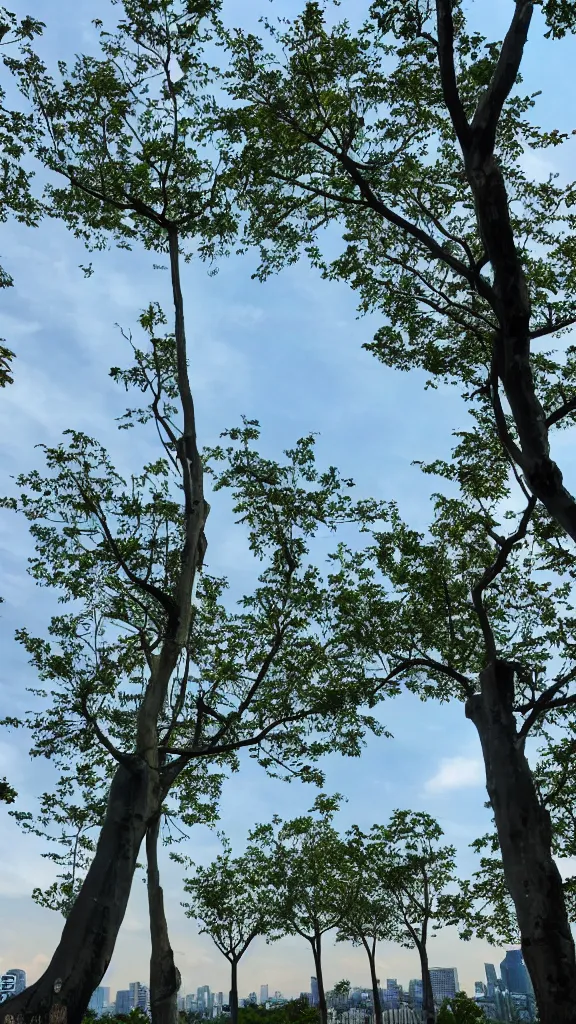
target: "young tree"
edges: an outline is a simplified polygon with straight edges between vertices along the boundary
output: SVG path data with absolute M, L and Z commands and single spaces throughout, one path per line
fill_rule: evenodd
M 376 891 L 379 882 L 382 905 L 382 934 L 377 937 L 392 939 L 418 951 L 421 967 L 423 990 L 423 1018 L 426 1024 L 435 1024 L 436 1015 L 428 962 L 428 943 L 431 932 L 443 926 L 447 922 L 441 896 L 455 879 L 454 846 L 440 845 L 444 833 L 438 823 L 427 813 L 396 810 L 387 825 L 374 825 L 368 834 L 363 834 L 356 826 L 350 834 L 351 842 L 362 851 L 362 856 L 373 875 Z M 375 975 L 371 961 L 372 979 Z
M 462 0 L 375 0 L 366 21 L 355 33 L 345 21 L 329 27 L 324 1 L 311 0 L 294 22 L 265 23 L 271 45 L 240 29 L 224 34 L 233 59 L 228 83 L 234 104 L 222 117 L 241 150 L 238 160 L 244 174 L 249 237 L 262 245 L 262 276 L 296 259 L 302 246 L 327 277 L 349 280 L 360 293 L 361 309 L 383 312 L 386 321 L 370 347 L 388 366 L 425 368 L 433 381 L 448 378 L 463 386 L 469 399 L 487 397 L 503 448 L 526 480 L 527 487 L 568 535 L 576 540 L 576 504 L 550 451 L 550 429 L 573 422 L 576 400 L 572 345 L 557 355 L 532 353 L 532 345 L 575 324 L 573 183 L 563 187 L 552 174 L 545 182 L 529 178 L 519 159 L 526 149 L 540 151 L 560 146 L 570 135 L 536 128 L 526 117 L 535 100 L 515 92 L 535 2 L 516 0 L 504 42 L 495 44 L 468 26 Z M 552 35 L 574 30 L 573 5 L 552 2 L 543 4 Z M 345 249 L 335 260 L 322 255 L 319 230 L 334 221 L 341 222 Z
M 216 946 L 229 962 L 231 971 L 230 1002 L 230 1015 L 232 1024 L 238 1024 L 238 964 L 254 938 L 265 933 L 268 928 L 266 903 L 262 895 L 262 858 L 255 859 L 253 850 L 243 856 L 233 858 L 229 842 L 223 838 L 224 851 L 207 867 L 197 866 L 195 875 L 185 879 L 184 888 L 191 901 L 184 904 L 188 916 L 197 919 L 201 923 L 200 933 L 209 934 Z
M 11 1003 L 9 1015 L 46 1020 L 62 1015 L 77 1024 L 109 962 L 125 910 L 140 845 L 149 829 L 154 829 L 167 794 L 197 758 L 234 759 L 235 750 L 250 746 L 268 768 L 274 757 L 302 768 L 325 748 L 358 751 L 363 727 L 377 725 L 356 710 L 372 693 L 362 664 L 340 660 L 341 641 L 330 629 L 331 614 L 318 570 L 308 561 L 307 544 L 317 526 L 355 517 L 334 470 L 319 474 L 313 466 L 311 437 L 298 444 L 284 466 L 259 458 L 251 446 L 258 432 L 252 423 L 233 433 L 228 451 L 215 450 L 215 486 L 232 486 L 254 555 L 266 563 L 255 591 L 232 613 L 220 601 L 225 583 L 202 576 L 208 507 L 188 368 L 180 260 L 194 251 L 207 258 L 225 249 L 237 226 L 221 172 L 227 158 L 216 137 L 206 138 L 211 71 L 203 53 L 213 6 L 202 0 L 127 0 L 116 33 L 101 30 L 101 57 L 80 56 L 69 70 L 62 61 L 56 83 L 30 45 L 6 61 L 29 100 L 40 136 L 32 149 L 45 168 L 65 179 L 62 189 L 50 182 L 45 193 L 51 214 L 62 218 L 87 244 L 102 248 L 110 237 L 126 249 L 137 243 L 168 255 L 173 309 L 173 331 L 163 335 L 164 313 L 152 302 L 140 318 L 147 346 L 133 346 L 134 363 L 128 370 L 112 369 L 117 381 L 148 396 L 145 407 L 129 410 L 124 425 L 150 422 L 159 435 L 158 458 L 123 481 L 100 444 L 75 431 L 68 433 L 67 443 L 46 450 L 47 476 L 36 472 L 20 477 L 21 498 L 9 502 L 29 517 L 38 552 L 31 569 L 38 582 L 57 587 L 63 599 L 75 601 L 75 611 L 52 619 L 49 640 L 19 634 L 42 678 L 53 684 L 46 710 L 31 717 L 40 752 L 68 757 L 101 745 L 115 764 L 103 825 L 92 863 L 68 915 L 59 946 L 43 976 Z M 317 729 L 322 738 L 307 739 Z
M 372 991 L 375 1024 L 382 1024 L 383 1019 L 379 980 L 376 965 L 376 955 L 377 943 L 382 940 L 402 941 L 402 931 L 397 905 L 386 885 L 382 857 L 374 857 L 374 844 L 367 845 L 363 833 L 356 827 L 348 833 L 347 853 L 354 868 L 356 884 L 353 894 L 353 900 L 349 903 L 346 915 L 338 927 L 337 941 L 350 941 L 355 945 L 363 945 L 368 958 Z M 334 993 L 348 997 L 351 983 L 343 981 L 333 988 Z
M 266 865 L 261 872 L 266 881 L 265 899 L 270 909 L 269 936 L 274 939 L 286 934 L 300 935 L 311 945 L 318 986 L 319 1010 L 322 1024 L 327 1024 L 328 1015 L 322 965 L 322 942 L 324 934 L 338 927 L 345 920 L 355 892 L 356 879 L 346 846 L 332 823 L 340 799 L 339 795 L 332 798 L 320 795 L 307 815 L 283 823 L 277 815 L 272 823 L 259 826 L 250 833 L 250 853 L 255 859 L 264 856 Z
M 444 1000 L 439 1010 L 437 1020 L 437 1024 L 483 1024 L 486 1018 L 482 1009 L 475 1001 L 467 996 L 465 992 L 459 992 L 453 997 Z

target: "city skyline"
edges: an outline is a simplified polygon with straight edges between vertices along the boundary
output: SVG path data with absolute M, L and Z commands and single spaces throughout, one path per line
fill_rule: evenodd
M 460 415 L 457 395 L 444 388 L 441 401 L 412 376 L 385 370 L 361 347 L 379 325 L 378 318 L 356 320 L 356 300 L 346 287 L 321 281 L 304 261 L 263 285 L 249 278 L 258 260 L 251 255 L 224 261 L 217 278 L 207 278 L 205 266 L 189 264 L 182 276 L 191 312 L 190 347 L 202 443 L 216 444 L 220 431 L 239 422 L 242 413 L 261 419 L 265 452 L 273 457 L 307 430 L 318 431 L 319 459 L 326 465 L 336 461 L 345 476 L 354 475 L 362 496 L 401 497 L 401 510 L 418 529 L 428 523 L 430 482 L 411 465 L 416 457 L 428 462 L 442 455 Z M 123 412 L 123 396 L 111 384 L 107 370 L 119 360 L 119 341 L 113 323 L 130 328 L 150 297 L 165 297 L 165 279 L 153 270 L 149 254 L 94 253 L 94 274 L 88 281 L 78 268 L 87 261 L 83 246 L 53 222 L 45 222 L 34 232 L 12 222 L 2 226 L 15 286 L 3 296 L 0 335 L 15 339 L 18 372 L 2 403 L 5 443 L 1 459 L 8 475 L 34 464 L 37 443 L 58 444 L 62 430 L 72 427 L 98 437 L 116 455 L 119 437 L 113 417 Z M 349 801 L 338 816 L 339 828 L 384 822 L 394 807 L 420 808 L 435 816 L 458 851 L 458 869 L 465 878 L 477 865 L 468 845 L 490 827 L 480 750 L 475 730 L 454 701 L 440 707 L 407 694 L 376 712 L 394 739 L 370 738 L 360 758 L 346 761 L 334 755 L 322 761 L 327 793 L 343 792 Z M 43 857 L 45 846 L 36 836 L 23 836 L 7 808 L 2 808 L 0 902 L 0 973 L 20 962 L 33 982 L 41 975 L 61 938 L 62 917 L 32 902 L 31 890 L 51 886 L 57 869 Z M 24 573 L 30 548 L 26 533 L 10 519 L 1 527 L 3 579 L 9 580 L 1 620 L 5 672 L 0 682 L 1 703 L 19 717 L 30 704 L 28 688 L 39 684 L 22 648 L 13 641 L 14 630 L 24 626 L 41 636 L 55 607 Z M 285 818 L 305 813 L 315 798 L 311 786 L 278 783 L 243 755 L 239 773 L 225 782 L 220 824 L 240 852 L 250 828 L 278 812 Z M 196 990 L 195 979 L 206 978 L 214 991 L 228 991 L 227 964 L 182 912 L 182 875 L 164 854 L 161 869 L 172 945 L 185 990 Z M 74 5 L 58 0 L 15 0 L 15 13 L 31 13 L 48 23 L 41 48 L 49 61 L 78 52 L 95 41 L 90 18 L 112 14 L 107 0 L 79 0 Z M 307 946 L 290 937 L 270 946 L 258 939 L 240 964 L 240 990 L 259 992 L 262 978 L 295 998 L 313 969 Z M 543 42 L 536 27 L 523 71 L 527 89 L 536 88 L 542 74 L 551 86 L 534 111 L 539 124 L 563 128 L 573 115 L 558 84 L 572 68 L 565 44 Z M 137 876 L 110 968 L 101 985 L 126 992 L 123 979 L 139 977 L 149 957 L 148 904 L 141 876 Z M 55 782 L 53 766 L 39 758 L 30 760 L 24 729 L 0 736 L 0 770 L 18 790 L 18 811 L 35 811 L 39 794 Z M 209 563 L 216 577 L 234 571 L 234 588 L 250 587 L 254 570 L 241 534 L 219 495 L 210 513 Z M 506 952 L 479 940 L 462 944 L 454 928 L 440 933 L 431 944 L 430 962 L 455 965 L 462 988 L 472 995 L 484 962 L 500 963 Z M 324 968 L 331 985 L 344 977 L 369 977 L 364 951 L 343 944 L 327 945 Z M 382 978 L 416 979 L 419 960 L 415 952 L 381 943 L 377 966 Z M 221 849 L 213 831 L 200 826 L 192 830 L 189 845 L 198 863 L 208 863 Z M 226 0 L 229 20 L 256 28 L 262 0 Z M 484 0 L 485 22 L 497 37 L 503 25 L 502 0 Z M 396 428 L 399 415 L 417 395 L 417 414 L 400 433 Z M 74 380 L 85 373 L 95 387 L 79 398 Z M 279 0 L 280 14 L 300 11 L 300 0 Z M 278 395 L 298 394 L 299 416 Z M 541 173 L 564 170 L 560 151 L 555 166 L 542 162 Z M 560 864 L 564 876 L 574 874 L 573 864 Z M 574 474 L 575 456 L 567 454 L 567 464 Z

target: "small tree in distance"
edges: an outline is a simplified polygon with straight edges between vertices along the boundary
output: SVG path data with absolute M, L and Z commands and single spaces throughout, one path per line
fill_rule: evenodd
M 270 824 L 260 825 L 251 832 L 249 838 L 255 856 L 265 855 L 267 889 L 265 897 L 270 907 L 271 919 L 268 936 L 274 940 L 286 934 L 299 935 L 311 945 L 318 987 L 319 1011 L 322 1024 L 327 1024 L 328 1016 L 322 964 L 322 943 L 325 933 L 339 927 L 345 919 L 354 896 L 355 880 L 354 869 L 345 844 L 334 827 L 333 820 L 341 799 L 340 794 L 330 798 L 322 794 L 317 797 L 309 814 L 283 823 L 277 815 Z
M 208 867 L 198 866 L 194 875 L 185 879 L 184 888 L 190 900 L 183 904 L 189 917 L 197 919 L 201 925 L 200 933 L 208 934 L 229 963 L 231 971 L 230 1002 L 230 1015 L 232 1024 L 238 1024 L 238 964 L 254 938 L 265 933 L 268 923 L 261 874 L 262 862 L 253 849 L 243 856 L 233 858 L 229 841 L 222 836 L 224 851 Z M 186 862 L 179 854 L 173 853 L 172 858 L 180 862 Z

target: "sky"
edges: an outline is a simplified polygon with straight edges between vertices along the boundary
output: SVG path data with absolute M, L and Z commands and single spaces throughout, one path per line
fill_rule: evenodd
M 402 374 L 384 369 L 361 347 L 379 325 L 377 317 L 357 318 L 354 297 L 345 284 L 326 283 L 303 261 L 262 284 L 250 278 L 257 262 L 251 254 L 222 262 L 217 277 L 208 277 L 205 266 L 190 264 L 183 271 L 192 379 L 202 443 L 214 443 L 222 429 L 238 424 L 242 414 L 261 420 L 263 451 L 275 455 L 310 430 L 318 433 L 318 457 L 355 479 L 360 495 L 398 499 L 404 517 L 420 528 L 427 522 L 430 483 L 411 462 L 443 456 L 464 415 L 455 390 L 424 391 L 421 373 Z M 95 274 L 86 280 L 78 266 L 87 262 L 85 249 L 59 224 L 47 221 L 33 231 L 11 223 L 3 226 L 0 259 L 14 277 L 15 287 L 2 295 L 0 334 L 17 353 L 14 384 L 0 393 L 0 472 L 6 489 L 10 476 L 38 464 L 37 444 L 55 444 L 68 426 L 88 432 L 111 447 L 121 467 L 142 454 L 136 441 L 118 435 L 113 418 L 123 411 L 122 396 L 107 374 L 119 360 L 122 342 L 116 323 L 130 329 L 144 305 L 166 293 L 166 280 L 153 270 L 151 254 L 114 251 L 92 257 Z M 474 865 L 468 844 L 490 826 L 478 740 L 459 703 L 436 705 L 406 694 L 382 708 L 381 716 L 394 738 L 370 738 L 360 759 L 325 758 L 326 792 L 345 794 L 338 825 L 383 823 L 396 807 L 426 810 L 438 819 L 464 873 Z M 0 804 L 0 970 L 23 967 L 32 982 L 48 963 L 61 931 L 62 919 L 31 901 L 32 887 L 49 885 L 55 874 L 40 840 L 23 836 L 5 807 Z M 25 572 L 30 543 L 24 527 L 7 514 L 0 516 L 0 590 L 5 600 L 0 612 L 0 708 L 14 715 L 31 706 L 34 675 L 13 635 L 23 625 L 41 634 L 55 605 L 53 595 L 37 589 Z M 224 784 L 220 826 L 240 850 L 251 827 L 278 814 L 285 818 L 307 811 L 314 799 L 312 787 L 271 780 L 246 757 L 239 772 Z M 225 960 L 182 912 L 182 874 L 164 853 L 163 875 L 171 937 L 186 993 L 204 984 L 227 992 L 229 985 Z M 575 41 L 546 42 L 536 18 L 525 60 L 525 83 L 530 91 L 544 89 L 536 110 L 540 123 L 569 132 L 575 126 L 567 81 L 572 81 Z M 298 938 L 275 943 L 254 942 L 240 968 L 241 996 L 266 984 L 291 996 L 308 989 L 313 966 L 309 948 Z M 33 14 L 48 23 L 42 47 L 48 60 L 69 56 L 93 45 L 92 17 L 105 17 L 102 0 L 17 0 L 16 12 Z M 111 966 L 102 982 L 114 992 L 134 980 L 146 981 L 149 955 L 145 890 L 142 873 L 136 879 Z M 235 525 L 224 497 L 216 499 L 210 515 L 210 566 L 242 588 L 254 576 L 242 529 Z M 26 734 L 0 732 L 0 776 L 6 773 L 19 792 L 18 809 L 28 810 L 52 779 L 50 765 L 29 759 Z M 479 941 L 461 943 L 454 931 L 445 930 L 431 941 L 431 966 L 456 966 L 462 986 L 471 993 L 485 961 L 499 963 L 505 953 Z M 324 970 L 328 987 L 344 977 L 361 986 L 368 981 L 364 951 L 327 941 Z M 383 942 L 379 954 L 379 977 L 407 981 L 419 973 L 415 953 Z M 497 37 L 513 4 L 484 0 L 469 9 L 474 23 Z M 225 7 L 230 22 L 254 28 L 261 13 L 270 14 L 269 0 L 230 0 Z M 220 850 L 216 834 L 197 826 L 186 843 L 186 853 L 205 864 Z M 557 155 L 555 165 L 530 157 L 535 175 L 569 174 L 574 148 Z M 576 460 L 567 447 L 562 451 L 569 485 L 576 476 Z M 276 0 L 276 12 L 291 15 L 299 9 L 294 0 Z M 358 0 L 343 0 L 341 13 L 358 15 Z

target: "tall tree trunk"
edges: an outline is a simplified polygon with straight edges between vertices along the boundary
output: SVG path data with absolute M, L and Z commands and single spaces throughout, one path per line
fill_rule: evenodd
M 231 962 L 231 977 L 230 1000 L 230 1018 L 231 1024 L 237 1024 L 238 1020 L 238 984 L 237 975 L 238 961 L 234 958 Z
M 540 801 L 524 751 L 524 741 L 519 739 L 513 710 L 514 688 L 514 671 L 511 665 L 498 661 L 481 672 L 481 692 L 467 702 L 466 713 L 477 728 L 483 750 L 487 788 L 496 823 L 506 883 L 515 906 L 521 938 L 522 951 L 533 985 L 541 1024 L 576 1024 L 576 956 L 566 908 L 561 878 L 553 858 L 550 816 Z
M 173 953 L 170 943 L 164 905 L 163 892 L 160 882 L 158 863 L 158 843 L 161 817 L 159 814 L 147 831 L 146 838 L 147 868 L 147 882 L 151 943 L 150 976 L 150 993 L 152 1024 L 178 1024 L 178 992 L 181 982 L 180 974 L 175 965 Z
M 47 969 L 38 981 L 0 1007 L 0 1024 L 26 1024 L 33 1020 L 35 1024 L 81 1024 L 91 996 L 101 980 L 110 962 L 119 930 L 126 910 L 139 851 L 149 823 L 159 809 L 158 777 L 142 759 L 134 757 L 130 766 L 119 765 L 112 780 L 106 813 L 93 861 L 64 926 L 60 941 Z
M 375 939 L 371 947 L 369 940 L 363 936 L 362 941 L 368 956 L 370 968 L 370 972 L 372 988 L 374 1014 L 375 1024 L 383 1024 L 383 1018 L 382 1007 L 380 997 L 380 987 L 376 972 L 375 953 Z
M 422 1018 L 423 1024 L 436 1024 L 436 1011 L 430 975 L 428 956 L 426 944 L 418 942 L 417 947 L 420 960 L 423 992 L 422 1011 Z
M 328 1019 L 326 998 L 323 979 L 321 955 L 321 943 L 322 939 L 321 934 L 316 934 L 311 942 L 314 958 L 318 988 L 319 1001 L 318 1006 L 322 1024 L 327 1024 Z

